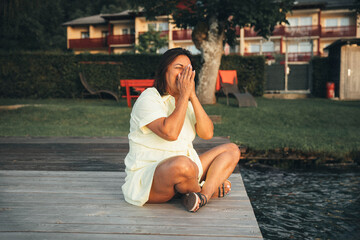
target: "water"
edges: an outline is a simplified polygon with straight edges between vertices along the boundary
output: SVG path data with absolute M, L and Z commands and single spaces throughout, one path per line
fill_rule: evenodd
M 360 170 L 335 172 L 333 171 L 300 171 L 272 169 L 273 170 L 259 170 L 247 168 L 242 168 L 241 172 L 244 182 L 264 239 L 347 239 L 360 239 Z

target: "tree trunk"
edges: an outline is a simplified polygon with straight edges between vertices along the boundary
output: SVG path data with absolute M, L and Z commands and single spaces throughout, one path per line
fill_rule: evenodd
M 199 83 L 196 90 L 198 98 L 202 104 L 215 104 L 216 102 L 215 92 L 217 75 L 220 66 L 223 49 L 224 32 L 221 29 L 219 32 L 219 25 L 218 20 L 214 18 L 210 23 L 208 30 L 206 39 L 204 39 L 197 43 L 202 53 L 202 59 L 203 63 L 202 68 L 199 74 Z

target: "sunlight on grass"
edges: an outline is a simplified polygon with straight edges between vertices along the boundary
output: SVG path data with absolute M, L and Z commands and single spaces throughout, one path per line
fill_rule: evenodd
M 230 136 L 231 141 L 248 146 L 250 148 L 258 150 L 267 150 L 286 147 L 307 152 L 328 153 L 339 155 L 345 155 L 353 151 L 360 151 L 360 101 L 351 102 L 333 101 L 325 99 L 311 99 L 287 100 L 256 98 L 258 108 L 237 108 L 235 99 L 230 99 L 230 106 L 226 106 L 226 98 L 219 98 L 216 105 L 204 106 L 209 115 L 221 115 L 221 124 L 215 124 L 215 136 Z M 25 100 L 16 99 L 0 99 L 0 105 L 30 104 L 14 110 L 0 110 L 0 136 L 127 136 L 129 129 L 129 122 L 131 109 L 127 107 L 124 100 L 119 103 L 109 100 L 89 99 L 91 100 L 70 99 Z

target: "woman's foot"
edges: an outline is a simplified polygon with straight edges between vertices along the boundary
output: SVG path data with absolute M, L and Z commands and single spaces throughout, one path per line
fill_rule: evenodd
M 222 183 L 214 193 L 211 198 L 221 198 L 225 196 L 230 193 L 231 189 L 231 182 L 229 180 L 225 180 L 224 183 Z
M 207 204 L 207 197 L 203 194 L 201 193 L 192 192 L 185 194 L 182 199 L 182 203 L 184 207 L 185 207 L 187 211 L 194 212 L 198 211 L 200 208 Z

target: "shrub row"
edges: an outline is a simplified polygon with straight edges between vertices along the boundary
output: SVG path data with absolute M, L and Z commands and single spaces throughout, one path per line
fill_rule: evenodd
M 75 55 L 71 54 L 33 53 L 21 53 L 11 54 L 1 53 L 0 58 L 0 96 L 8 98 L 76 98 L 81 97 L 83 92 L 86 92 L 80 82 L 78 72 L 83 72 L 90 86 L 95 89 L 104 89 L 111 90 L 120 94 L 118 87 L 119 83 L 119 79 L 132 79 L 153 78 L 155 74 L 155 70 L 161 55 L 142 55 L 138 54 L 118 55 L 97 55 L 87 54 Z M 264 58 L 259 57 L 223 56 L 220 69 L 233 69 L 237 70 L 240 89 L 246 87 L 250 93 L 260 97 L 263 93 L 264 85 Z M 201 60 L 200 56 L 194 56 L 194 64 L 196 69 L 201 68 Z

